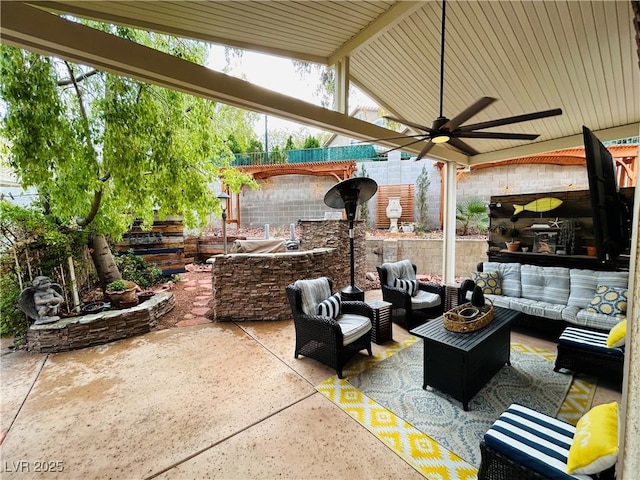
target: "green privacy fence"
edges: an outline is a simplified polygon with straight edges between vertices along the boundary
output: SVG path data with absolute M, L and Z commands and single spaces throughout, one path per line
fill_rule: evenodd
M 235 166 L 250 165 L 259 165 L 289 163 L 301 163 L 335 161 L 351 160 L 356 161 L 387 161 L 386 148 L 377 148 L 372 145 L 346 145 L 348 146 L 328 147 L 283 151 L 275 151 L 269 152 L 268 158 L 265 152 L 240 153 L 235 155 L 235 161 L 231 164 Z M 411 155 L 402 151 L 401 158 L 406 159 Z

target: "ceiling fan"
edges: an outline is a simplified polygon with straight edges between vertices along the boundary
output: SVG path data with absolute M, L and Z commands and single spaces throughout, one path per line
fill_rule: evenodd
M 475 155 L 479 153 L 460 138 L 491 139 L 516 140 L 535 140 L 540 134 L 527 134 L 499 132 L 484 132 L 485 129 L 543 118 L 562 114 L 562 109 L 555 109 L 542 111 L 473 124 L 461 125 L 493 103 L 497 99 L 484 96 L 454 117 L 450 119 L 443 115 L 444 64 L 446 5 L 446 0 L 442 0 L 442 7 L 441 48 L 440 55 L 440 79 L 439 116 L 433 122 L 431 127 L 425 126 L 401 119 L 388 116 L 383 117 L 388 119 L 424 132 L 417 135 L 407 135 L 393 138 L 414 138 L 417 139 L 400 147 L 394 148 L 388 151 L 396 150 L 427 140 L 428 142 L 419 153 L 415 160 L 421 160 L 431 149 L 435 144 L 446 143 L 468 155 Z

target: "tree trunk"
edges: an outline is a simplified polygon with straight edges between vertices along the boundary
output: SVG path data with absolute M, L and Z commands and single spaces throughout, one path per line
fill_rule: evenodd
M 104 235 L 94 235 L 92 238 L 91 253 L 92 259 L 100 282 L 103 289 L 111 282 L 122 278 L 113 256 L 106 238 Z

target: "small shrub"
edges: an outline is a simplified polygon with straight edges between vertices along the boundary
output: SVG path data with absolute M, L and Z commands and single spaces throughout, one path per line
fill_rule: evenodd
M 17 280 L 14 275 L 4 271 L 0 277 L 0 335 L 3 337 L 14 337 L 17 339 L 23 339 L 26 335 L 28 324 L 25 318 L 25 315 L 18 306 L 17 302 L 21 291 Z
M 106 290 L 112 292 L 120 292 L 126 290 L 126 286 L 123 280 L 119 279 L 112 282 L 107 285 Z
M 147 262 L 140 256 L 134 255 L 132 250 L 115 258 L 116 264 L 123 278 L 135 283 L 144 289 L 158 282 L 162 274 L 162 270 L 155 265 Z

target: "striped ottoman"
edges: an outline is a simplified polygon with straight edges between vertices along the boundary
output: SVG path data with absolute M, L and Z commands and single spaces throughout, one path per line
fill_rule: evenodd
M 601 473 L 597 476 L 581 475 L 570 475 L 566 473 L 567 457 L 575 431 L 574 426 L 520 405 L 512 404 L 494 423 L 484 436 L 480 444 L 481 462 L 478 474 L 478 480 L 500 479 L 505 480 L 552 479 L 565 480 L 588 480 L 613 478 L 614 472 L 613 468 Z
M 608 348 L 606 345 L 608 333 L 599 332 L 573 327 L 567 327 L 559 338 L 557 348 L 558 353 L 555 364 L 554 371 L 564 368 L 576 372 L 585 373 L 610 380 L 616 384 L 621 385 L 623 376 L 624 348 Z

